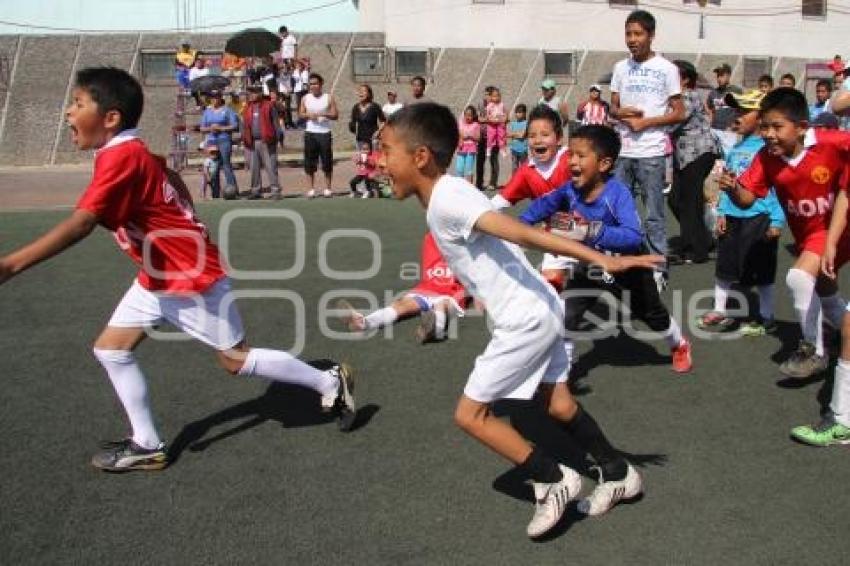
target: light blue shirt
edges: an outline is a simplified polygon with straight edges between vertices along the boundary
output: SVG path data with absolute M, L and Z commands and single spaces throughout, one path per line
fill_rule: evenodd
M 762 214 L 767 214 L 770 218 L 770 227 L 780 228 L 785 225 L 785 216 L 774 190 L 772 187 L 766 197 L 756 199 L 752 206 L 748 208 L 741 208 L 736 205 L 725 192 L 721 192 L 717 211 L 718 215 L 742 218 L 750 218 Z M 751 135 L 737 142 L 726 155 L 726 167 L 737 176 L 744 172 L 750 165 L 755 156 L 764 145 L 764 141 L 760 136 Z

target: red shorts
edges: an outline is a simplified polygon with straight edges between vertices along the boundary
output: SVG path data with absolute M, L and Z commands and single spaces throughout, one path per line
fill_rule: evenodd
M 828 232 L 824 230 L 812 234 L 806 237 L 804 241 L 797 246 L 800 253 L 807 251 L 815 254 L 819 256 L 823 256 L 826 247 Z M 849 261 L 850 261 L 850 231 L 845 231 L 838 243 L 836 257 L 834 266 L 836 270 Z

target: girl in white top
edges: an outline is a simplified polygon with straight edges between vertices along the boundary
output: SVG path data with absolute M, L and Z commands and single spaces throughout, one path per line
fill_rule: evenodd
M 332 182 L 333 161 L 331 127 L 331 120 L 338 120 L 338 110 L 336 101 L 332 94 L 322 92 L 324 79 L 317 72 L 309 75 L 309 92 L 301 99 L 299 109 L 299 117 L 307 120 L 306 131 L 304 139 L 304 167 L 310 182 L 310 188 L 307 194 L 308 199 L 316 196 L 315 187 L 315 174 L 320 160 L 327 185 L 322 194 L 328 198 L 332 196 L 331 186 Z

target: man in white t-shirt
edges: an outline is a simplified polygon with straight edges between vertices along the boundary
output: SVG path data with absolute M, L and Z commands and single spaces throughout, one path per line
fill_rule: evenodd
M 445 175 L 459 140 L 457 120 L 446 106 L 426 102 L 407 106 L 390 117 L 382 132 L 382 156 L 378 165 L 391 177 L 393 194 L 400 200 L 415 195 L 427 210 L 426 217 L 430 232 L 450 268 L 471 295 L 483 303 L 493 324 L 491 341 L 476 361 L 455 411 L 455 421 L 462 429 L 492 450 L 516 464 L 532 479 L 536 502 L 535 512 L 526 532 L 532 538 L 540 537 L 559 522 L 569 501 L 578 497 L 582 481 L 575 471 L 558 463 L 539 446 L 534 448 L 509 423 L 493 416 L 490 403 L 507 398 L 530 400 L 539 387 L 548 415 L 600 466 L 602 479 L 590 496 L 578 503 L 579 511 L 589 515 L 603 514 L 619 501 L 636 497 L 642 491 L 640 476 L 611 445 L 594 419 L 578 405 L 566 386 L 568 359 L 563 344 L 564 309 L 560 297 L 527 260 L 520 246 L 572 257 L 598 265 L 607 272 L 618 272 L 634 267 L 651 267 L 661 257 L 616 257 L 603 255 L 578 242 L 526 226 L 507 215 L 498 212 L 488 198 L 464 179 Z
M 403 103 L 397 101 L 397 93 L 390 89 L 387 93 L 387 103 L 384 104 L 382 108 L 385 117 L 387 118 L 399 110 L 404 106 Z
M 288 28 L 282 25 L 279 29 L 279 34 L 281 38 L 281 58 L 284 63 L 293 63 L 297 55 L 297 40 L 294 35 L 288 32 Z
M 648 249 L 652 254 L 667 255 L 664 194 L 666 165 L 667 128 L 683 121 L 685 116 L 678 69 L 673 63 L 651 50 L 655 32 L 655 18 L 644 10 L 635 10 L 627 17 L 625 27 L 626 43 L 631 56 L 617 63 L 614 68 L 611 86 L 611 117 L 617 121 L 615 126 L 621 137 L 622 147 L 618 161 L 616 174 L 634 193 L 638 188 L 645 211 L 645 230 Z M 666 285 L 666 269 L 656 273 L 656 281 L 661 291 Z

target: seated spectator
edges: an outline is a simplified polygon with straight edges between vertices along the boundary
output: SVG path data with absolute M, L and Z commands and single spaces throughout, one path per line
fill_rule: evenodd
M 188 69 L 194 66 L 197 55 L 197 51 L 192 49 L 189 43 L 182 43 L 175 56 L 176 64 Z
M 197 57 L 194 66 L 190 69 L 188 77 L 190 84 L 194 79 L 209 75 L 210 71 L 208 67 L 206 67 L 206 61 L 201 57 Z M 201 93 L 196 89 L 191 92 L 198 108 L 202 108 L 203 104 L 200 95 Z
M 221 62 L 222 75 L 227 77 L 234 76 L 240 77 L 244 76 L 247 65 L 246 59 L 230 53 L 224 53 Z

